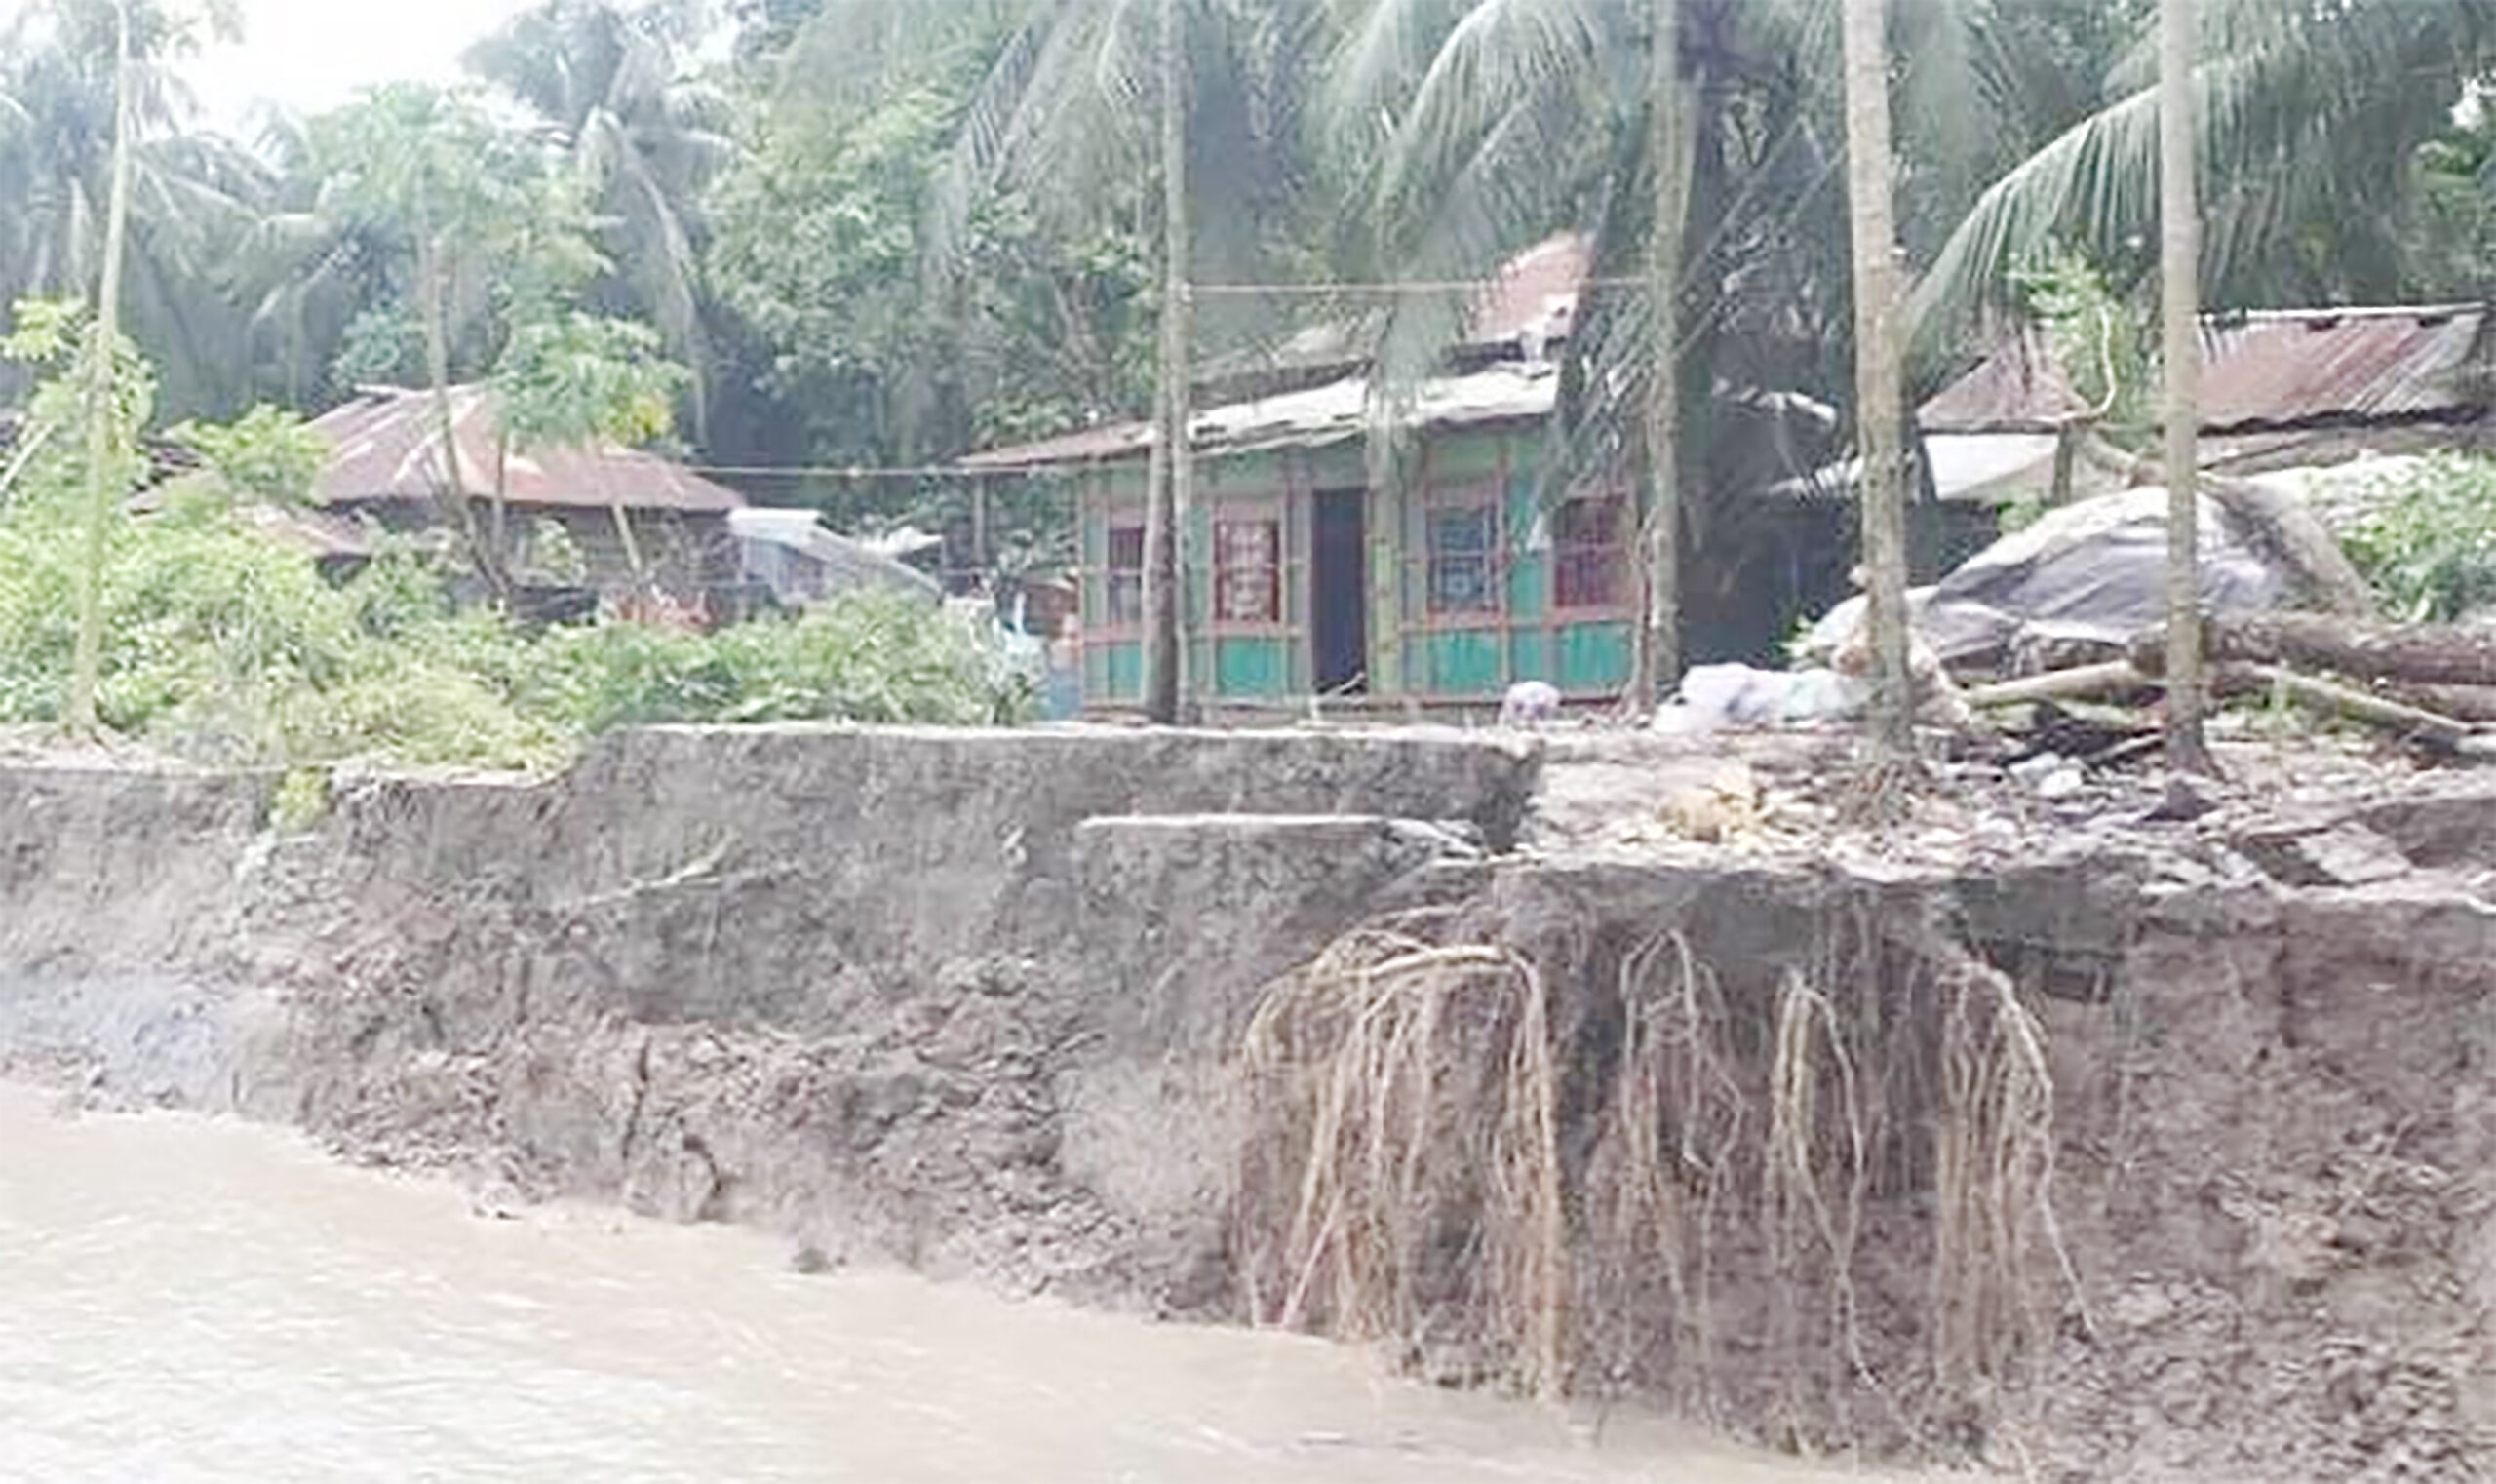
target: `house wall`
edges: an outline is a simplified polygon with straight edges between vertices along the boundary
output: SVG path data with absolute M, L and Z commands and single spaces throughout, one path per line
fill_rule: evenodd
M 722 515 L 635 510 L 627 514 L 642 559 L 657 587 L 674 595 L 691 597 L 711 586 L 737 582 L 741 576 L 735 541 Z M 588 584 L 607 593 L 630 588 L 634 575 L 631 560 L 610 510 L 566 507 L 526 511 L 528 516 L 552 519 L 566 529 L 586 563 Z
M 1215 702 L 1284 703 L 1307 696 L 1316 686 L 1310 594 L 1315 493 L 1357 488 L 1366 494 L 1369 696 L 1438 704 L 1494 701 L 1515 681 L 1543 679 L 1578 699 L 1616 696 L 1629 679 L 1635 601 L 1632 518 L 1624 512 L 1612 604 L 1601 608 L 1562 609 L 1557 603 L 1554 551 L 1537 544 L 1539 426 L 1458 431 L 1429 438 L 1390 485 L 1372 485 L 1363 444 L 1270 450 L 1202 461 L 1187 534 L 1185 589 L 1190 687 Z M 1146 508 L 1146 469 L 1138 462 L 1096 468 L 1083 479 L 1079 496 L 1086 705 L 1098 708 L 1132 705 L 1142 697 L 1142 638 L 1137 581 L 1119 563 L 1133 558 Z M 1497 605 L 1485 612 L 1452 612 L 1432 604 L 1431 509 L 1482 503 L 1497 512 L 1488 563 Z M 1279 527 L 1279 614 L 1270 621 L 1243 622 L 1217 615 L 1216 529 L 1222 523 L 1270 521 Z
M 711 588 L 733 585 L 743 579 L 738 549 L 723 513 L 637 510 L 628 514 L 644 561 L 662 591 L 689 599 Z M 562 528 L 582 557 L 585 584 L 610 594 L 631 587 L 632 566 L 610 510 L 604 507 L 512 505 L 505 512 L 505 538 L 524 566 L 536 522 L 549 521 Z M 426 503 L 395 500 L 335 507 L 343 512 L 372 517 L 386 529 L 404 533 L 427 529 L 438 525 L 436 508 Z M 493 529 L 493 514 L 489 500 L 476 502 L 477 529 L 483 537 Z

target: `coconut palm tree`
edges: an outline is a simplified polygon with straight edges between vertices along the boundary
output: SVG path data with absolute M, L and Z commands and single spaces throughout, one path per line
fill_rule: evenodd
M 211 14 L 169 0 L 133 0 L 130 10 L 129 332 L 162 368 L 167 405 L 184 410 L 219 410 L 237 389 L 227 384 L 240 317 L 213 287 L 269 185 L 268 171 L 246 151 L 220 137 L 184 131 L 193 106 L 173 66 L 208 33 Z M 111 188 L 117 111 L 115 84 L 119 31 L 113 0 L 37 0 L 0 30 L 0 194 L 11 206 L 0 217 L 0 298 L 85 296 L 99 277 Z
M 291 115 L 268 117 L 258 138 L 258 152 L 272 170 L 273 182 L 254 224 L 223 274 L 225 290 L 246 315 L 247 361 L 254 386 L 293 407 L 311 407 L 347 388 L 336 384 L 340 359 L 358 334 L 396 322 L 396 306 L 415 300 L 403 266 L 410 254 L 387 225 L 371 217 L 343 211 L 325 161 L 316 158 L 312 127 Z M 359 369 L 384 380 L 380 367 Z
M 702 195 L 734 155 L 725 95 L 688 75 L 684 56 L 697 28 L 698 9 L 686 0 L 544 0 L 466 54 L 468 69 L 536 113 L 557 146 L 568 154 L 604 222 L 602 244 L 615 265 L 607 308 L 648 317 L 695 378 L 690 395 L 696 440 L 706 437 L 711 356 L 702 275 Z
M 1895 203 L 1885 0 L 1845 0 L 1845 53 L 1858 419 L 1862 448 L 1860 515 L 1868 592 L 1866 624 L 1877 678 L 1874 731 L 1887 760 L 1897 764 L 1912 761 L 1914 709 L 1908 634 L 1904 452 L 1900 439 L 1905 417 L 1901 345 L 1897 336 Z
M 1472 281 L 1547 233 L 1576 229 L 1594 238 L 1597 284 L 1568 349 L 1554 479 L 1633 468 L 1647 475 L 1651 608 L 1647 646 L 1658 670 L 1669 671 L 1677 566 L 1694 613 L 1735 596 L 1704 590 L 1718 565 L 1692 561 L 1752 514 L 1724 440 L 1726 392 L 1796 390 L 1848 406 L 1852 355 L 1838 4 L 1805 0 L 1342 0 L 1325 98 L 1332 169 L 1354 182 L 1370 277 Z M 1923 0 L 1892 8 L 1887 29 L 1901 182 L 1898 222 L 1911 264 L 1930 261 L 2000 175 L 2099 107 L 2136 55 L 2152 0 Z M 1379 334 L 1387 386 L 1407 385 L 1436 365 L 1463 319 L 1464 296 L 1398 296 Z M 1678 281 L 1678 295 L 1658 292 L 1658 276 Z
M 1100 222 L 1156 216 L 1161 149 L 1160 0 L 956 0 L 932 8 L 917 0 L 828 0 L 785 59 L 786 83 L 830 101 L 867 97 L 884 79 L 936 56 L 970 53 L 984 60 L 984 72 L 956 127 L 929 215 L 927 265 L 932 284 L 941 288 L 967 262 L 977 215 L 1005 196 L 1025 195 L 1050 225 L 1072 232 Z M 1197 281 L 1273 271 L 1276 255 L 1291 251 L 1311 220 L 1304 129 L 1313 87 L 1305 57 L 1320 48 L 1333 0 L 1181 0 L 1184 175 L 1189 182 L 1190 276 Z M 1216 342 L 1254 332 L 1262 312 L 1207 304 L 1201 329 Z
M 2195 43 L 2195 7 L 2191 0 L 2162 0 L 2159 28 L 2163 332 L 2165 384 L 2165 445 L 2168 496 L 2166 759 L 2171 776 L 2212 770 L 2204 725 L 2204 700 L 2197 548 L 2199 525 L 2198 466 L 2200 326 L 2200 211 L 2196 165 L 2192 77 Z
M 1597 283 L 1570 341 L 1550 478 L 1558 482 L 1637 468 L 1643 472 L 1649 605 L 1639 669 L 1641 687 L 1671 684 L 1680 651 L 1679 576 L 1742 510 L 1724 499 L 1706 408 L 1723 390 L 1801 390 L 1840 403 L 1850 375 L 1848 228 L 1835 8 L 1806 0 L 1353 0 L 1330 64 L 1325 100 L 1331 169 L 1355 182 L 1370 277 L 1458 282 L 1481 279 L 1518 250 L 1558 231 L 1591 236 Z M 1465 296 L 1401 294 L 1378 321 L 1377 346 L 1387 397 L 1436 367 L 1463 321 Z
M 911 0 L 832 0 L 792 49 L 790 76 L 834 98 L 949 51 L 977 50 L 989 59 L 940 173 L 925 231 L 928 301 L 941 306 L 955 301 L 980 212 L 1010 196 L 1031 201 L 1048 225 L 1072 236 L 1106 220 L 1159 218 L 1163 243 L 1163 294 L 1156 417 L 1161 429 L 1150 466 L 1148 524 L 1146 710 L 1155 721 L 1176 721 L 1187 704 L 1179 575 L 1189 466 L 1184 444 L 1195 348 L 1257 333 L 1263 306 L 1191 303 L 1190 283 L 1258 276 L 1294 245 L 1307 216 L 1302 125 L 1308 81 L 1297 59 L 1314 43 L 1327 13 L 1321 0 L 966 0 L 932 16 Z M 1160 186 L 1157 215 L 1146 187 Z
M 2332 4 L 2290 5 L 2272 0 L 2209 0 L 2196 28 L 2198 60 L 2190 79 L 2204 229 L 2200 254 L 2205 299 L 2250 305 L 2289 297 L 2368 297 L 2395 293 L 2399 269 L 2398 224 L 2415 174 L 2399 168 L 2421 142 L 2445 130 L 2469 89 L 2496 63 L 2496 0 L 2335 0 Z M 1926 347 L 1943 346 L 1977 314 L 2008 299 L 2009 271 L 2060 243 L 2075 244 L 2101 262 L 2134 259 L 2157 235 L 2161 148 L 2157 55 L 2144 34 L 2132 59 L 2115 71 L 2113 99 L 2038 147 L 1990 185 L 1950 234 L 1915 293 L 1912 314 Z

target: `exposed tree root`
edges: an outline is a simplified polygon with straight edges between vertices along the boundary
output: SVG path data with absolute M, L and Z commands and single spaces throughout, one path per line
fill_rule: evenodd
M 1248 1268 L 1251 1307 L 1262 1323 L 1318 1327 L 1364 1340 L 1424 1336 L 1447 1315 L 1465 1315 L 1502 1341 L 1502 1367 L 1533 1390 L 1555 1396 L 1565 1384 L 1567 1253 L 1559 1179 L 1557 1086 L 1547 987 L 1533 963 L 1506 950 L 1484 946 L 1435 947 L 1397 931 L 1361 931 L 1346 939 L 1269 998 L 1250 1030 L 1250 1065 L 1276 1098 L 1267 1112 L 1278 1144 L 1272 1168 L 1288 1213 L 1280 1242 Z
M 1238 1248 L 1250 1308 L 1260 1322 L 1470 1356 L 1474 1374 L 1542 1395 L 1634 1386 L 1798 1449 L 1920 1441 L 2037 1350 L 2051 1309 L 2032 1269 L 2048 1255 L 2071 1276 L 2052 1215 L 2053 1094 L 2040 1028 L 2008 982 L 1928 922 L 1831 913 L 1812 963 L 1734 987 L 1673 927 L 1625 943 L 1582 908 L 1581 919 L 1462 940 L 1456 918 L 1408 918 L 1356 931 L 1268 995 L 1247 1039 L 1260 1114 L 1242 1188 Z

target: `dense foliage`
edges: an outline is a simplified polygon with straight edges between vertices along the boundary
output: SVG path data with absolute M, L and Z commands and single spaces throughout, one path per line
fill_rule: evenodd
M 228 509 L 202 506 L 132 522 L 116 532 L 104 583 L 108 638 L 98 708 L 111 730 L 202 761 L 259 763 L 340 762 L 526 767 L 559 762 L 584 738 L 624 723 L 825 720 L 979 724 L 1017 719 L 1024 702 L 970 628 L 923 607 L 874 596 L 843 599 L 796 618 L 760 620 L 707 636 L 620 621 L 528 633 L 488 612 L 453 613 L 440 598 L 441 574 L 412 556 L 387 560 L 340 590 L 320 579 L 309 561 L 238 523 Z M 58 722 L 73 637 L 68 594 L 83 549 L 71 523 L 33 503 L 0 521 L 0 723 Z
M 904 465 L 1148 410 L 1157 215 L 1150 7 L 1115 0 L 541 0 L 471 50 L 474 98 L 398 87 L 332 117 L 280 122 L 246 145 L 201 130 L 183 102 L 182 64 L 233 13 L 207 0 L 133 0 L 141 76 L 131 331 L 160 368 L 170 416 L 231 416 L 261 401 L 315 411 L 361 380 L 424 380 L 423 320 L 438 292 L 454 376 L 492 369 L 511 211 L 540 220 L 553 179 L 574 196 L 583 311 L 649 324 L 682 374 L 677 423 L 719 465 Z M 1615 266 L 1633 264 L 1645 211 L 1643 4 L 1618 0 L 1188 0 L 1198 277 L 1465 277 L 1555 229 L 1595 231 Z M 2362 0 L 2320 10 L 2209 0 L 2213 254 L 2228 305 L 2476 295 L 2496 264 L 2484 116 L 2452 110 L 2490 60 L 2488 0 Z M 2015 269 L 2072 249 L 2127 303 L 2148 284 L 2143 43 L 2151 0 L 1938 0 L 1898 9 L 1901 216 L 1933 329 L 1981 300 L 2016 299 Z M 1681 0 L 1684 69 L 1706 103 L 1693 186 L 1692 298 L 1714 305 L 1691 349 L 1734 379 L 1841 393 L 1843 254 L 1828 5 L 1796 0 Z M 0 221 L 0 301 L 91 286 L 110 118 L 110 0 L 30 0 L 0 43 L 0 188 L 22 207 Z M 1208 348 L 1270 342 L 1305 321 L 1382 307 L 1299 296 L 1204 301 Z M 934 522 L 960 499 L 941 487 L 862 490 L 842 482 L 767 486 L 760 495 Z M 1450 325 L 1448 307 L 1414 298 L 1385 320 L 1422 357 Z M 722 61 L 694 59 L 717 23 L 735 28 Z M 1611 358 L 1636 380 L 1635 316 Z M 437 287 L 420 271 L 428 245 L 452 250 Z M 1976 347 L 1945 337 L 1928 375 Z
M 390 549 L 343 588 L 322 579 L 309 557 L 256 529 L 254 518 L 301 503 L 315 469 L 298 421 L 264 408 L 230 425 L 185 425 L 181 440 L 200 454 L 201 471 L 161 488 L 147 514 L 115 521 L 101 576 L 105 645 L 98 710 L 111 731 L 204 761 L 250 763 L 373 762 L 524 767 L 558 762 L 585 737 L 626 723 L 837 720 L 971 724 L 1015 719 L 1025 700 L 970 626 L 899 600 L 864 596 L 707 635 L 619 621 L 530 632 L 488 609 L 454 610 L 442 568 L 411 546 Z M 82 443 L 64 439 L 38 447 L 0 510 L 0 724 L 60 721 L 74 637 L 72 591 L 87 555 L 78 521 Z M 54 371 L 72 365 L 83 328 L 74 312 L 29 304 L 1 351 Z M 155 384 L 145 362 L 126 347 L 116 449 L 146 420 Z M 65 420 L 77 414 L 77 385 L 57 373 L 37 384 L 34 415 Z
M 228 0 L 131 0 L 136 144 L 125 327 L 155 374 L 112 454 L 135 485 L 136 429 L 159 409 L 208 478 L 114 537 L 112 713 L 125 728 L 321 755 L 369 744 L 410 756 L 516 756 L 627 717 L 983 712 L 994 698 L 901 615 L 864 612 L 704 640 L 648 631 L 524 637 L 439 616 L 375 629 L 375 594 L 330 594 L 234 527 L 235 502 L 282 503 L 311 455 L 287 430 L 366 383 L 492 379 L 512 405 L 516 445 L 677 433 L 697 462 L 815 472 L 746 479 L 756 499 L 821 507 L 839 524 L 968 525 L 962 482 L 848 472 L 937 465 L 965 450 L 1147 413 L 1161 303 L 1158 6 L 1112 0 L 539 0 L 468 53 L 469 87 L 398 84 L 242 142 L 202 130 L 180 84 L 187 59 L 235 19 Z M 1402 281 L 1394 293 L 1275 290 L 1197 294 L 1195 351 L 1232 371 L 1320 322 L 1404 379 L 1442 363 L 1473 283 L 1510 254 L 1561 230 L 1591 236 L 1603 279 L 1567 349 L 1566 469 L 1633 451 L 1658 348 L 1646 308 L 1664 170 L 1686 184 L 1678 367 L 1693 552 L 1739 525 L 1751 480 L 1720 395 L 1797 393 L 1845 412 L 1851 296 L 1832 0 L 1182 0 L 1189 278 L 1201 284 Z M 2118 430 L 2146 428 L 2155 185 L 2148 0 L 1938 0 L 1892 7 L 1900 210 L 1927 385 L 1986 350 L 1991 309 L 2034 313 Z M 2496 56 L 2496 0 L 2205 0 L 2202 124 L 2212 303 L 2224 307 L 2480 296 L 2496 279 L 2496 137 L 2481 100 Z M 0 301 L 93 293 L 114 121 L 113 0 L 26 0 L 0 34 Z M 46 716 L 66 550 L 42 484 L 77 475 L 67 437 L 37 467 L 6 461 L 11 717 Z M 2486 488 L 2454 476 L 2368 536 L 2370 561 L 2430 612 L 2472 602 L 2472 578 L 2420 533 L 2449 526 L 2461 550 Z M 1065 490 L 1038 479 L 986 491 L 989 555 L 1062 562 L 1071 548 Z M 34 386 L 31 353 L 0 368 L 0 403 L 25 411 L 21 448 L 51 440 L 85 414 L 73 397 Z M 1685 84 L 1690 129 L 1658 128 L 1662 67 Z M 248 727 L 210 693 L 258 664 Z M 1680 55 L 1651 56 L 1669 13 Z M 1671 135 L 1688 159 L 1648 158 Z

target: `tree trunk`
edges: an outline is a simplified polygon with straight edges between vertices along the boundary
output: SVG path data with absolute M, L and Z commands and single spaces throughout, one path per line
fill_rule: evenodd
M 508 576 L 514 565 L 508 526 L 508 479 L 512 441 L 509 431 L 500 431 L 497 436 L 493 497 L 489 537 L 496 568 Z
M 1643 418 L 1649 493 L 1643 527 L 1645 618 L 1639 634 L 1631 696 L 1640 711 L 1654 706 L 1678 681 L 1682 668 L 1680 572 L 1682 516 L 1680 488 L 1681 320 L 1680 298 L 1689 187 L 1696 146 L 1694 122 L 1679 68 L 1680 0 L 1651 0 L 1648 165 L 1654 180 L 1653 214 L 1647 245 L 1647 295 L 1652 321 L 1652 368 Z
M 116 0 L 115 123 L 106 230 L 89 367 L 86 541 L 77 593 L 78 621 L 66 722 L 79 736 L 92 736 L 98 730 L 98 691 L 100 680 L 102 634 L 102 593 L 112 519 L 122 494 L 115 476 L 119 423 L 117 361 L 120 293 L 132 176 L 131 25 L 129 0 Z
M 1904 490 L 1902 348 L 1898 331 L 1898 273 L 1884 0 L 1845 0 L 1844 35 L 1857 373 L 1856 423 L 1863 470 L 1859 486 L 1867 595 L 1867 622 L 1875 683 L 1873 725 L 1881 749 L 1894 761 L 1912 758 L 1914 702 L 1908 625 Z
M 1161 161 L 1164 192 L 1164 285 L 1157 375 L 1158 427 L 1149 478 L 1146 546 L 1144 702 L 1148 719 L 1162 725 L 1179 722 L 1186 698 L 1183 529 L 1190 473 L 1188 296 L 1189 232 L 1187 186 L 1182 0 L 1161 0 L 1159 48 Z
M 2392 626 L 2355 623 L 2342 616 L 2278 613 L 2204 619 L 2201 644 L 2206 661 L 2325 669 L 2358 679 L 2390 681 L 2418 685 L 2496 686 L 2496 631 L 2449 625 Z M 2134 661 L 2164 665 L 2156 651 L 2171 647 L 2171 636 L 2155 632 L 2134 643 Z
M 2163 333 L 2166 385 L 2164 441 L 2168 496 L 2166 761 L 2171 774 L 2208 774 L 2214 770 L 2203 727 L 2206 696 L 2201 647 L 2198 568 L 2199 207 L 2191 76 L 2194 63 L 2195 15 L 2192 0 L 2160 0 Z
M 631 591 L 637 604 L 650 597 L 652 589 L 644 557 L 628 510 L 619 496 L 610 501 L 609 509 L 612 522 L 625 557 L 631 581 Z
M 501 586 L 496 567 L 480 541 L 464 482 L 456 440 L 456 418 L 451 397 L 446 274 L 441 246 L 430 229 L 420 224 L 416 262 L 429 382 L 441 457 L 441 517 L 447 528 L 465 545 L 469 560 L 488 585 L 499 594 Z

